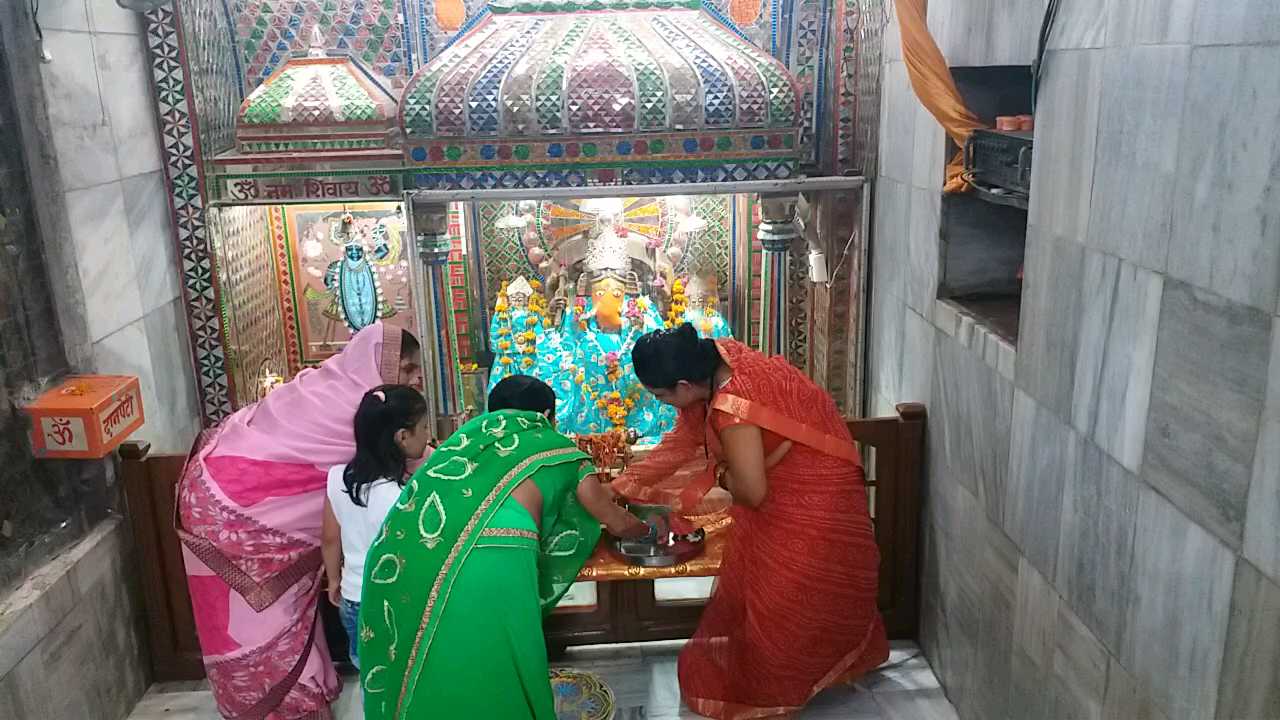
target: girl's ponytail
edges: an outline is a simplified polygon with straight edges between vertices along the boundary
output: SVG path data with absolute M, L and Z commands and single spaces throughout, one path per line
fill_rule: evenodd
M 395 438 L 398 431 L 412 429 L 427 412 L 427 405 L 424 397 L 416 389 L 401 385 L 383 385 L 366 393 L 357 409 L 354 421 L 356 455 L 346 467 L 343 478 L 346 492 L 354 504 L 361 507 L 367 507 L 368 485 L 387 478 L 401 483 L 407 468 L 407 461 Z

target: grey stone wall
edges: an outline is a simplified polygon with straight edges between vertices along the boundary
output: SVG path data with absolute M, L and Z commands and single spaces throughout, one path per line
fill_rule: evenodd
M 91 533 L 29 578 L 17 591 L 0 600 L 0 717 L 15 720 L 119 720 L 126 717 L 147 688 L 140 596 L 135 581 L 137 570 L 129 565 L 133 556 L 128 526 L 116 516 L 98 525 Z
M 1280 5 L 1270 2 L 1092 0 L 1062 3 L 1040 94 L 1020 336 L 1015 349 L 936 296 L 943 133 L 911 94 L 894 21 L 886 35 L 880 176 L 877 180 L 869 364 L 873 411 L 901 401 L 926 401 L 930 414 L 923 592 L 923 646 L 963 718 L 1086 718 L 1235 719 L 1280 717 L 1280 247 L 1280 74 Z M 954 65 L 1029 64 L 1046 2 L 932 0 L 928 24 Z

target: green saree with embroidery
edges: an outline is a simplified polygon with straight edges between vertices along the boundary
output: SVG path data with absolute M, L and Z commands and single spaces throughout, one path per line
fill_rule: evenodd
M 593 470 L 588 457 L 538 413 L 504 410 L 474 418 L 439 447 L 409 481 L 367 557 L 359 622 L 361 671 L 365 720 L 444 720 L 480 718 L 555 720 L 541 619 L 558 603 L 597 544 L 601 525 L 577 502 L 576 487 Z M 525 480 L 535 483 L 542 494 L 541 529 L 510 493 Z

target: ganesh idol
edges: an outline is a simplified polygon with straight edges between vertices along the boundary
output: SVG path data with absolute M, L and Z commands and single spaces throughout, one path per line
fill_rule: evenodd
M 557 420 L 562 432 L 580 434 L 633 431 L 643 439 L 655 440 L 674 426 L 674 410 L 658 402 L 636 379 L 630 353 L 639 337 L 663 326 L 655 303 L 641 292 L 638 276 L 631 268 L 626 232 L 604 202 L 597 214 L 597 224 L 588 237 L 583 270 L 576 283 L 577 296 L 563 315 L 563 344 L 569 357 L 559 381 L 553 384 L 558 396 Z

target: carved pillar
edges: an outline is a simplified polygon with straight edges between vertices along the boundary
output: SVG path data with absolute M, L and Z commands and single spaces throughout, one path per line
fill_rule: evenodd
M 760 351 L 770 355 L 786 354 L 787 343 L 787 301 L 792 242 L 800 236 L 796 223 L 796 197 L 792 195 L 762 195 L 762 221 L 759 227 L 759 238 L 763 249 L 760 326 Z
M 444 203 L 425 204 L 413 203 L 413 228 L 417 253 L 421 262 L 422 314 L 423 373 L 427 394 L 431 400 L 434 417 L 440 436 L 450 434 L 462 412 L 462 384 L 453 317 L 454 311 L 447 273 L 447 265 L 452 246 L 448 230 L 448 206 Z

